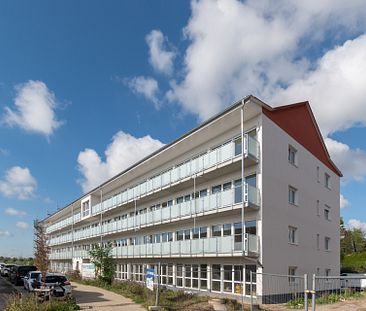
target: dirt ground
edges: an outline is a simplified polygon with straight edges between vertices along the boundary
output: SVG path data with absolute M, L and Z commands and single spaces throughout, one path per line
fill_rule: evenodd
M 322 305 L 317 305 L 316 307 L 316 311 L 366 311 L 366 298 L 362 298 L 364 299 L 358 299 L 341 302 L 336 303 L 332 304 Z M 283 305 L 263 305 L 262 308 L 267 311 L 292 311 L 297 309 L 290 309 Z M 311 310 L 311 305 L 309 305 L 309 310 Z

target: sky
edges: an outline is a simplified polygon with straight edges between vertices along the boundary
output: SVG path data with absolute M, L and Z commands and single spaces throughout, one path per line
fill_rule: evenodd
M 107 1 L 79 0 L 47 1 L 5 0 L 0 2 L 0 256 L 31 256 L 33 252 L 33 220 L 44 218 L 143 157 L 178 137 L 239 99 L 251 94 L 274 106 L 309 100 L 331 157 L 344 174 L 341 183 L 341 213 L 348 227 L 366 229 L 365 193 L 366 163 L 366 8 L 362 0 L 291 1 L 287 0 L 269 1 L 254 0 L 192 1 L 145 0 Z

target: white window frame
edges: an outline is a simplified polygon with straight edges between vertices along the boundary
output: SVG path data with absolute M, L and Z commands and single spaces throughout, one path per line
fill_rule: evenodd
M 330 221 L 331 221 L 331 210 L 330 206 L 326 205 L 325 204 L 324 211 L 324 216 L 325 220 Z
M 324 184 L 327 189 L 331 189 L 331 177 L 328 173 L 324 173 Z
M 297 280 L 295 276 L 296 276 L 297 266 L 289 266 L 288 269 L 288 280 L 289 284 L 292 284 L 296 283 L 296 279 Z
M 288 148 L 288 162 L 293 165 L 297 167 L 298 166 L 297 155 L 297 149 L 295 148 L 291 145 L 289 145 Z
M 331 241 L 331 238 L 326 236 L 324 239 L 324 247 L 325 251 L 330 251 L 331 249 L 330 245 Z
M 297 206 L 298 204 L 298 190 L 294 187 L 290 185 L 289 184 L 288 191 L 288 200 L 289 204 Z
M 293 226 L 288 226 L 288 243 L 292 245 L 298 245 L 298 228 Z

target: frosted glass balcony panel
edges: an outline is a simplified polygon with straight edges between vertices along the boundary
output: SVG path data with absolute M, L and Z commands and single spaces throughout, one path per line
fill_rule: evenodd
M 143 225 L 147 224 L 147 217 L 146 216 L 147 214 L 146 213 L 144 214 L 139 215 L 140 219 L 140 224 Z
M 176 182 L 179 178 L 179 167 L 176 167 L 172 169 L 171 174 L 171 180 L 172 182 Z
M 153 215 L 154 223 L 158 223 L 162 221 L 162 210 L 155 210 L 157 211 L 153 211 Z
M 171 217 L 173 218 L 177 218 L 181 216 L 180 208 L 180 204 L 175 204 L 177 205 L 173 205 L 171 208 Z
M 256 235 L 251 234 L 247 234 L 248 247 L 248 251 L 257 253 L 258 251 L 258 236 Z
M 162 220 L 166 220 L 170 219 L 170 207 L 166 207 L 161 209 L 162 213 Z
M 203 247 L 203 239 L 194 239 L 196 240 L 191 240 L 191 253 L 193 254 L 197 254 L 202 253 Z
M 153 212 L 150 212 L 146 213 L 146 223 L 148 224 L 152 224 L 154 221 L 153 216 Z
M 128 219 L 124 219 L 121 221 L 122 225 L 122 229 L 125 230 L 128 228 Z
M 129 229 L 134 228 L 135 222 L 134 217 L 129 217 L 128 220 L 128 226 L 127 226 Z
M 221 194 L 221 206 L 219 207 L 224 207 L 229 206 L 233 204 L 233 193 L 232 189 L 224 191 Z
M 218 149 L 213 149 L 215 150 L 211 150 L 211 152 L 209 154 L 209 165 L 210 167 L 216 165 L 218 161 L 217 158 L 218 160 Z
M 218 239 L 216 238 L 209 238 L 204 240 L 204 252 L 206 253 L 213 254 L 217 253 Z
M 248 150 L 248 154 L 258 159 L 259 157 L 258 146 L 258 142 L 254 137 L 247 135 L 246 137 L 248 140 L 247 146 Z
M 171 243 L 169 242 L 163 242 L 165 243 L 161 243 L 161 254 L 164 255 L 170 255 L 170 249 Z
M 140 189 L 139 185 L 135 186 L 133 189 L 134 197 L 136 197 L 140 196 Z
M 144 195 L 146 192 L 146 182 L 144 182 L 140 184 L 140 191 L 141 195 Z
M 127 190 L 127 197 L 128 201 L 134 198 L 133 189 L 131 189 L 131 188 Z
M 150 179 L 146 181 L 147 185 L 147 192 L 149 192 L 153 190 L 153 184 L 151 179 Z
M 233 143 L 231 142 L 226 144 L 221 147 L 221 161 L 225 161 L 231 159 L 233 155 Z
M 153 250 L 153 244 L 146 244 L 146 255 L 150 256 L 154 255 Z
M 122 200 L 124 204 L 127 200 L 127 190 L 126 190 L 122 192 Z
M 158 255 L 160 256 L 162 252 L 162 244 L 160 243 L 151 244 L 153 245 L 153 253 L 156 257 Z
M 170 170 L 168 171 L 163 173 L 162 178 L 162 185 L 165 186 L 169 184 L 170 184 L 170 178 L 172 170 Z
M 233 236 L 225 236 L 227 237 L 223 237 L 219 238 L 218 245 L 218 253 L 231 253 L 233 249 Z
M 191 214 L 191 207 L 192 201 L 188 201 L 188 202 L 181 203 L 181 206 L 180 211 L 182 216 L 187 216 Z
M 172 242 L 171 247 L 171 254 L 174 255 L 180 255 L 180 241 L 174 241 L 176 242 Z

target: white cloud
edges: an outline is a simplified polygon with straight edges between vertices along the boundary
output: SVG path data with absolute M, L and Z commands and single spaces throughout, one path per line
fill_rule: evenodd
M 357 181 L 362 181 L 366 176 L 366 152 L 362 150 L 358 149 L 352 149 L 347 145 L 329 138 L 325 138 L 325 142 L 332 159 L 342 172 L 344 176 L 345 182 L 353 179 Z
M 350 206 L 350 204 L 348 200 L 341 194 L 340 195 L 340 208 L 343 209 L 341 208 L 346 208 Z
M 12 109 L 8 107 L 5 107 L 5 114 L 3 120 L 8 126 L 17 126 L 29 132 L 32 132 L 44 135 L 48 137 L 62 124 L 56 117 L 55 110 L 57 106 L 56 98 L 53 92 L 48 89 L 45 83 L 38 81 L 29 80 L 28 82 L 16 86 L 17 93 L 14 102 L 15 107 Z
M 16 221 L 16 226 L 21 229 L 27 229 L 31 226 L 27 223 L 22 221 L 18 221 L 17 223 Z
M 340 37 L 346 33 L 358 33 L 365 23 L 366 8 L 360 0 L 351 1 L 346 3 L 342 1 L 293 1 L 285 0 L 272 2 L 252 0 L 241 2 L 234 0 L 212 1 L 192 1 L 192 13 L 184 33 L 189 42 L 184 58 L 183 79 L 178 81 L 171 80 L 171 88 L 167 93 L 168 100 L 180 103 L 185 110 L 198 115 L 199 119 L 204 120 L 221 110 L 230 103 L 250 93 L 266 99 L 273 98 L 273 89 L 283 85 L 287 86 L 304 77 L 311 67 L 311 61 L 304 58 L 308 49 L 322 42 L 325 34 L 335 37 Z M 362 57 L 363 50 L 355 58 Z
M 149 135 L 139 138 L 137 138 L 129 134 L 119 131 L 113 136 L 111 144 L 108 145 L 105 151 L 105 161 L 103 161 L 96 151 L 92 149 L 86 149 L 78 154 L 78 168 L 83 177 L 80 181 L 83 191 L 86 192 L 97 186 L 99 184 L 114 176 L 156 150 L 165 145 L 158 140 L 153 139 Z
M 348 222 L 348 227 L 351 229 L 359 229 L 363 231 L 364 232 L 366 232 L 366 223 L 356 219 L 350 219 Z
M 315 115 L 325 136 L 336 131 L 347 129 L 355 125 L 366 125 L 366 107 L 365 103 L 366 93 L 364 82 L 366 78 L 366 35 L 363 35 L 353 40 L 350 40 L 328 52 L 319 60 L 315 69 L 304 74 L 303 78 L 295 80 L 288 88 L 274 90 L 275 94 L 271 100 L 277 104 L 301 101 L 305 99 L 310 100 L 311 105 Z
M 5 214 L 12 216 L 16 216 L 21 217 L 26 215 L 27 214 L 23 211 L 18 210 L 13 208 L 6 208 L 5 210 Z
M 159 89 L 158 82 L 154 79 L 150 77 L 139 76 L 137 77 L 133 77 L 135 78 L 125 80 L 125 82 L 130 89 L 136 94 L 143 95 L 145 98 L 154 103 L 156 109 L 160 108 L 160 104 L 157 95 L 159 91 Z
M 173 68 L 173 61 L 175 57 L 175 52 L 166 50 L 166 46 L 168 42 L 167 38 L 163 34 L 160 30 L 152 30 L 146 37 L 146 41 L 149 47 L 149 61 L 152 66 L 156 71 L 164 73 L 168 75 L 172 74 Z
M 35 191 L 37 186 L 37 183 L 35 179 L 31 174 L 29 168 L 22 168 L 18 166 L 15 166 L 6 171 L 4 178 L 0 182 L 0 193 L 7 197 L 15 197 L 22 200 L 28 199 L 34 196 Z
M 11 233 L 9 231 L 5 230 L 0 230 L 0 237 L 10 237 L 11 235 Z

